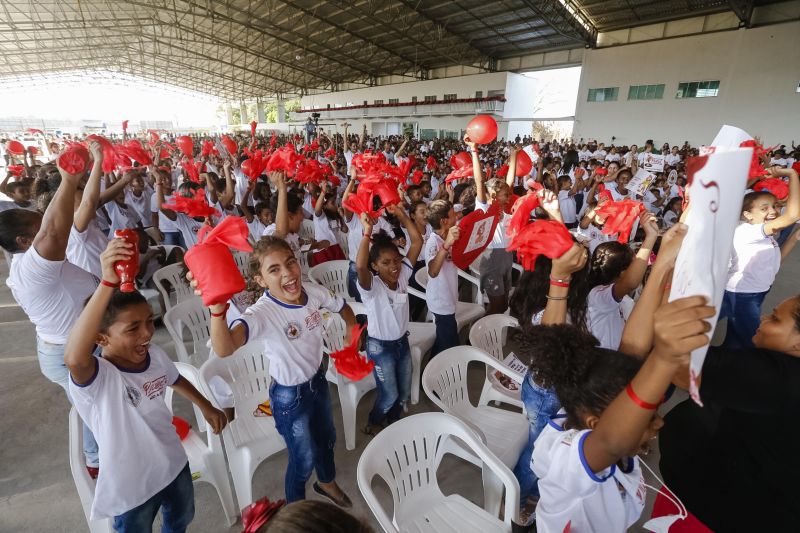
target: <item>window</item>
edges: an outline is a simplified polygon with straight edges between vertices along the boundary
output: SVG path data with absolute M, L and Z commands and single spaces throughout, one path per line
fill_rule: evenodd
M 374 100 L 374 105 L 381 105 L 385 102 L 382 99 L 380 100 Z
M 427 102 L 434 102 L 438 99 L 437 98 L 435 95 L 432 95 L 428 96 L 424 96 L 424 101 Z
M 368 105 L 368 101 L 364 100 L 366 101 L 363 101 L 363 105 L 366 106 Z
M 488 92 L 488 97 L 504 97 L 504 90 L 491 90 L 489 91 Z
M 453 101 L 457 99 L 457 94 L 444 94 L 444 101 Z
M 417 96 L 413 96 L 411 100 L 413 102 L 411 103 L 416 103 L 418 101 L 418 97 Z
M 589 89 L 588 96 L 588 101 L 591 102 L 616 101 L 618 97 L 618 87 L 613 87 L 611 88 L 605 88 Z
M 483 98 L 483 91 L 476 91 L 475 94 L 475 98 Z
M 678 83 L 678 90 L 676 94 L 676 98 L 692 98 L 715 97 L 718 95 L 720 82 L 718 80 L 714 81 L 684 82 Z
M 662 99 L 665 87 L 664 83 L 656 85 L 632 85 L 629 87 L 628 100 L 645 100 Z
M 389 100 L 388 98 L 388 102 L 391 106 L 393 104 L 397 104 L 399 103 L 399 99 L 397 98 L 390 98 Z

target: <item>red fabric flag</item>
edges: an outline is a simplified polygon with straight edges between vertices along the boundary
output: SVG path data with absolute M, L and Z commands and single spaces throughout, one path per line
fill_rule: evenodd
M 763 191 L 765 190 L 771 193 L 779 200 L 783 200 L 787 198 L 789 194 L 789 184 L 780 178 L 764 178 L 755 184 L 753 188 L 754 191 Z
M 509 239 L 513 240 L 524 228 L 530 221 L 531 215 L 536 208 L 540 206 L 541 200 L 534 189 L 527 194 L 516 201 L 514 205 L 512 217 L 508 224 L 506 232 Z
M 330 353 L 329 356 L 334 361 L 337 372 L 352 381 L 359 381 L 371 373 L 374 367 L 374 362 L 361 355 L 358 350 L 361 334 L 366 326 L 363 325 L 355 325 L 351 331 L 351 339 L 350 344 L 335 352 Z
M 122 123 L 122 128 L 123 134 L 127 133 L 128 125 L 129 121 L 127 120 L 123 120 Z
M 71 143 L 66 151 L 59 156 L 58 161 L 59 166 L 70 174 L 74 175 L 79 174 L 87 170 L 91 158 L 87 149 L 83 144 L 77 143 Z
M 432 156 L 428 156 L 427 160 L 426 161 L 426 168 L 428 171 L 432 171 L 436 169 L 437 169 L 438 165 L 436 159 Z
M 571 234 L 563 223 L 555 220 L 537 220 L 529 224 L 516 234 L 509 244 L 508 251 L 517 251 L 517 256 L 524 269 L 534 271 L 536 260 L 540 254 L 552 259 L 560 257 L 572 247 L 573 241 Z
M 268 172 L 279 171 L 284 171 L 288 177 L 294 176 L 296 170 L 299 162 L 304 159 L 301 155 L 296 153 L 294 147 L 291 145 L 286 145 L 276 150 L 270 157 L 265 168 Z
M 336 150 L 333 148 L 329 148 L 329 149 L 325 151 L 323 155 L 326 159 L 331 160 L 335 159 L 336 155 Z
M 190 180 L 195 183 L 201 183 L 200 172 L 200 168 L 203 162 L 196 162 L 191 158 L 187 161 L 182 161 L 181 166 L 186 172 Z
M 758 178 L 767 174 L 767 172 L 763 167 L 761 161 L 761 156 L 770 152 L 773 149 L 764 149 L 763 146 L 754 139 L 751 139 L 740 143 L 740 147 L 751 147 L 753 151 L 749 173 L 749 179 Z
M 251 132 L 251 136 L 254 137 L 256 136 L 257 121 L 253 120 L 255 121 L 251 121 L 250 126 Z
M 35 134 L 40 134 L 43 136 L 45 135 L 43 131 L 39 129 L 33 128 L 29 128 L 26 130 L 28 133 Z
M 6 148 L 8 152 L 14 155 L 23 155 L 25 152 L 25 146 L 20 142 L 16 140 L 11 140 L 7 142 Z
M 103 158 L 102 169 L 104 173 L 111 173 L 117 166 L 117 154 L 115 148 L 108 139 L 102 136 L 94 134 L 87 136 L 87 141 L 95 141 L 99 143 L 103 150 Z
M 282 507 L 286 505 L 286 501 L 282 499 L 272 503 L 268 498 L 264 497 L 242 509 L 242 523 L 244 528 L 242 533 L 257 533 L 275 514 Z
M 222 144 L 230 155 L 233 156 L 237 155 L 238 151 L 238 146 L 236 142 L 227 135 L 223 135 L 221 139 Z
M 173 204 L 162 204 L 162 207 L 177 212 L 183 213 L 192 218 L 215 216 L 220 216 L 220 212 L 212 207 L 207 203 L 204 190 L 198 188 L 192 197 L 188 197 L 176 195 L 172 198 Z
M 131 140 L 115 147 L 116 152 L 121 154 L 137 162 L 141 165 L 146 166 L 152 164 L 152 155 L 136 140 Z
M 7 173 L 11 175 L 12 176 L 19 177 L 23 173 L 25 169 L 23 165 L 9 165 L 7 168 Z
M 618 241 L 622 243 L 627 243 L 630 237 L 630 233 L 634 222 L 645 209 L 641 202 L 626 199 L 619 201 L 607 201 L 599 205 L 595 209 L 595 213 L 605 219 L 602 230 L 603 234 L 610 235 L 619 234 Z

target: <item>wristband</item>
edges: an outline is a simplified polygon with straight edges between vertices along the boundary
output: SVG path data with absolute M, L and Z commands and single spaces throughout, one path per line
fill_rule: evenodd
M 119 288 L 120 284 L 118 283 L 113 283 L 108 281 L 104 279 L 103 278 L 100 282 L 101 285 L 112 288 Z
M 546 299 L 548 300 L 561 301 L 567 300 L 567 297 L 565 296 L 554 296 L 546 295 Z
M 571 285 L 570 284 L 568 280 L 563 280 L 550 278 L 549 284 L 552 286 L 567 288 Z
M 630 399 L 640 407 L 646 410 L 654 410 L 658 408 L 660 404 L 655 404 L 647 402 L 638 397 L 633 389 L 630 383 L 626 387 L 626 391 Z
M 215 313 L 210 311 L 210 316 L 214 318 L 223 318 L 225 317 L 230 306 L 230 302 L 227 302 L 223 311 L 219 313 Z

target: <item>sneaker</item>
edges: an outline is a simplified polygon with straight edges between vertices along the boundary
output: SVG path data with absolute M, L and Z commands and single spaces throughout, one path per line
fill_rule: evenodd
M 321 487 L 318 482 L 314 482 L 313 489 L 316 493 L 330 501 L 332 503 L 344 509 L 348 509 L 352 508 L 352 503 L 349 497 L 342 491 L 343 499 L 337 499 L 332 496 Z
M 99 472 L 99 467 L 86 466 L 86 469 L 91 478 L 95 480 L 98 478 Z
M 535 513 L 536 507 L 538 503 L 538 499 L 528 498 L 525 503 L 521 506 L 519 516 L 520 524 L 526 527 L 531 526 L 535 521 Z

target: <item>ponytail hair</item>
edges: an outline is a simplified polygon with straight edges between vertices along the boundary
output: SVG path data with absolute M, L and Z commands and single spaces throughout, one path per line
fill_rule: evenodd
M 601 348 L 597 339 L 591 334 L 569 325 L 533 326 L 529 324 L 522 328 L 519 354 L 522 360 L 529 360 L 539 382 L 546 387 L 555 389 L 556 395 L 567 414 L 567 422 L 571 428 L 584 428 L 583 419 L 588 415 L 599 416 L 634 377 L 641 366 L 642 360 L 617 351 Z
M 614 282 L 630 265 L 635 257 L 633 251 L 625 244 L 615 241 L 602 243 L 597 246 L 591 259 L 590 286 L 592 287 L 608 285 Z
M 389 251 L 393 250 L 399 253 L 396 245 L 392 241 L 392 237 L 382 230 L 371 237 L 372 243 L 369 252 L 369 267 L 372 272 L 371 265 L 377 261 L 381 254 L 385 251 Z

